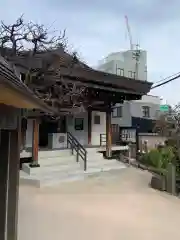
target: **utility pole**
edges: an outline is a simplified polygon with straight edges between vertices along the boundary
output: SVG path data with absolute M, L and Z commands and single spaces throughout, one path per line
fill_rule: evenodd
M 139 61 L 141 53 L 139 47 L 138 43 L 137 45 L 136 43 L 136 48 L 137 49 L 133 50 L 133 59 L 135 59 L 135 78 L 137 81 L 139 76 L 138 75 L 139 65 Z

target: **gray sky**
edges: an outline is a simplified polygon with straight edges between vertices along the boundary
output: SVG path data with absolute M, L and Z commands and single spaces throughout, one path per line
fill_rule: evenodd
M 50 0 L 0 0 L 1 3 L 0 12 L 1 19 L 11 24 L 20 14 L 24 13 L 26 20 L 30 20 L 50 26 L 54 21 L 53 28 L 60 30 L 66 28 L 68 40 L 71 48 L 78 51 L 82 59 L 92 66 L 96 65 L 98 61 L 111 52 L 129 48 L 129 42 L 127 38 L 124 15 L 128 15 L 129 21 L 134 42 L 138 41 L 143 49 L 147 50 L 148 54 L 148 80 L 154 82 L 180 71 L 180 65 L 179 61 L 180 51 L 180 34 L 179 30 L 180 14 L 180 1 L 176 0 L 125 0 L 127 1 L 113 0 L 109 1 L 99 0 L 84 1 L 82 0 Z M 157 89 L 150 93 L 162 96 L 170 103 L 175 103 L 180 102 L 180 79 Z

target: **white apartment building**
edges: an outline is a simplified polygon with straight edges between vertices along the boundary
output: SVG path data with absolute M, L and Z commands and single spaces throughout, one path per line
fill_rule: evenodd
M 129 51 L 124 51 L 112 53 L 100 61 L 99 62 L 97 68 L 99 70 L 106 71 L 104 72 L 112 73 L 130 78 L 136 78 L 136 71 L 138 80 L 147 81 L 147 52 L 143 50 L 139 50 L 139 56 L 138 61 L 136 61 L 135 56 L 136 51 L 128 50 Z
M 147 81 L 147 52 L 144 50 L 140 50 L 139 59 L 137 63 L 134 57 L 134 51 L 129 50 L 127 51 L 116 52 L 110 54 L 99 62 L 97 68 L 99 70 L 115 74 L 130 78 L 136 78 L 142 81 Z M 157 96 L 145 95 L 147 96 L 143 96 L 141 100 L 138 100 L 129 102 L 125 102 L 122 104 L 116 104 L 114 111 L 112 115 L 112 124 L 118 124 L 123 127 L 132 127 L 134 119 L 140 118 L 141 119 L 149 119 L 154 120 L 157 116 L 157 112 L 160 106 L 160 98 Z M 136 70 L 138 69 L 138 75 L 136 75 Z M 136 63 L 138 64 L 138 68 L 137 67 Z

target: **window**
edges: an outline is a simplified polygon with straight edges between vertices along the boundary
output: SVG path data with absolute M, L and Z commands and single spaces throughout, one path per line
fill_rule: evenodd
M 136 77 L 136 73 L 134 72 L 132 72 L 132 78 L 135 79 Z
M 79 130 L 80 131 L 84 130 L 84 119 L 82 118 L 75 118 L 75 130 Z
M 124 69 L 116 67 L 116 74 L 120 76 L 124 76 Z
M 135 79 L 136 75 L 136 73 L 132 71 L 128 71 L 128 77 L 131 78 Z
M 128 71 L 128 77 L 131 78 L 132 78 L 132 71 Z
M 120 107 L 116 107 L 113 109 L 112 116 L 113 118 L 120 117 L 122 117 L 122 106 L 118 106 Z
M 99 115 L 95 115 L 94 118 L 94 124 L 95 124 L 99 125 L 100 123 L 100 116 Z
M 149 118 L 150 116 L 150 107 L 148 106 L 144 106 L 142 107 L 143 117 Z

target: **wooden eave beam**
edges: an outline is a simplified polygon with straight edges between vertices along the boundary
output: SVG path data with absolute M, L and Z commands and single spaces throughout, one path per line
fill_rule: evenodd
M 67 76 L 63 78 L 64 82 L 69 83 L 75 83 L 80 86 L 88 87 L 100 90 L 105 90 L 110 92 L 119 93 L 129 94 L 138 95 L 144 95 L 144 93 L 139 93 L 135 91 L 130 90 L 123 88 L 119 88 L 116 86 L 107 86 L 104 84 L 103 86 L 103 83 L 99 83 L 95 82 L 95 84 L 93 81 L 89 80 L 85 82 L 84 83 L 83 79 L 77 78 L 79 77 L 75 78 L 70 76 Z M 49 80 L 47 76 L 46 75 L 43 83 L 44 83 L 46 87 L 46 82 L 46 80 L 48 84 L 47 85 L 50 84 L 51 81 L 53 83 L 50 85 L 54 85 L 56 83 L 60 83 L 63 81 L 60 78 L 51 76 L 51 77 Z
M 81 79 L 85 82 L 86 82 L 90 81 L 100 85 L 102 84 L 105 85 L 109 85 L 109 87 L 113 87 L 114 84 L 114 88 L 123 88 L 123 89 L 127 88 L 131 91 L 137 92 L 139 94 L 147 94 L 147 92 L 149 92 L 152 85 L 152 83 L 144 81 L 137 80 L 131 79 L 125 77 L 117 76 L 118 75 L 103 72 L 92 69 L 84 69 L 80 67 L 74 67 L 69 73 L 69 68 L 65 67 L 61 67 L 61 76 L 67 77 L 71 77 L 79 79 Z

